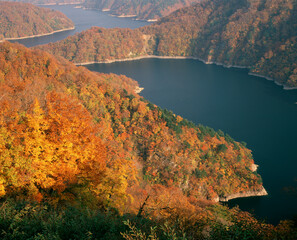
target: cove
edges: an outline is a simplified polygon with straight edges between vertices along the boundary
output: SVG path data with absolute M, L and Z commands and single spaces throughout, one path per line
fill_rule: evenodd
M 140 21 L 136 21 L 132 18 L 120 18 L 108 15 L 108 13 L 95 10 L 85 10 L 81 8 L 76 8 L 76 5 L 55 5 L 45 6 L 43 5 L 39 7 L 45 7 L 59 11 L 63 13 L 74 22 L 75 26 L 74 30 L 65 31 L 56 33 L 51 35 L 32 38 L 16 40 L 12 40 L 11 42 L 17 42 L 22 44 L 28 47 L 32 47 L 38 45 L 46 44 L 62 40 L 70 36 L 88 29 L 94 26 L 97 26 L 107 28 L 113 28 L 117 27 L 122 28 L 130 28 L 132 29 L 144 26 L 149 24 L 148 22 Z
M 220 129 L 232 136 L 237 141 L 243 141 L 248 143 L 247 147 L 252 150 L 256 165 L 260 165 L 258 172 L 262 175 L 264 186 L 270 195 L 263 197 L 254 197 L 231 200 L 227 205 L 232 206 L 238 205 L 242 209 L 253 213 L 258 217 L 275 224 L 280 220 L 291 218 L 297 214 L 297 207 L 296 203 L 297 197 L 297 123 L 297 90 L 286 91 L 272 82 L 258 77 L 248 75 L 248 70 L 232 68 L 230 69 L 215 65 L 208 65 L 196 60 L 186 59 L 182 60 L 166 59 L 143 59 L 138 61 L 117 62 L 109 64 L 94 64 L 86 66 L 89 70 L 107 73 L 123 74 L 138 81 L 140 86 L 145 88 L 140 94 L 147 99 L 163 108 L 166 108 L 197 124 L 200 123 L 211 127 L 217 130 Z

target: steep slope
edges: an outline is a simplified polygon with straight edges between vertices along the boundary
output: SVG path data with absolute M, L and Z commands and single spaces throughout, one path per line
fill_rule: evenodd
M 250 151 L 241 144 L 233 140 L 230 136 L 201 125 L 197 126 L 190 122 L 150 103 L 135 93 L 136 82 L 123 76 L 93 73 L 82 67 L 77 67 L 62 59 L 58 60 L 46 53 L 39 50 L 32 51 L 21 46 L 5 42 L 0 45 L 0 86 L 1 128 L 2 140 L 0 144 L 1 166 L 12 165 L 1 172 L 1 190 L 3 195 L 24 189 L 35 197 L 44 194 L 50 199 L 53 192 L 59 195 L 72 194 L 70 190 L 82 179 L 86 178 L 91 185 L 94 193 L 98 194 L 102 202 L 115 206 L 120 209 L 128 198 L 128 191 L 135 199 L 138 192 L 146 186 L 155 186 L 159 192 L 174 188 L 196 199 L 218 200 L 235 193 L 246 194 L 264 193 L 260 177 L 253 168 L 254 163 Z M 95 144 L 104 145 L 104 153 L 99 165 L 95 157 Z M 61 164 L 61 168 L 51 169 L 52 173 L 48 173 L 48 165 L 57 162 Z M 103 174 L 103 180 L 98 179 L 93 183 L 97 167 Z M 30 160 L 35 161 L 32 167 L 37 167 L 38 172 L 32 172 L 30 165 L 25 162 Z M 39 152 L 43 140 L 48 149 Z M 22 182 L 27 174 L 34 179 Z M 44 182 L 39 182 L 41 178 L 36 176 L 37 173 L 45 178 Z M 80 157 L 79 151 L 86 152 Z M 89 153 L 92 158 L 85 158 Z M 21 168 L 13 168 L 21 164 Z M 37 136 L 42 137 L 41 143 Z M 78 140 L 81 135 L 84 140 Z M 98 144 L 96 138 L 101 138 Z M 139 185 L 134 182 L 138 179 Z
M 33 5 L 32 4 L 22 3 L 0 2 L 0 40 L 7 39 L 12 39 L 25 38 L 40 35 L 45 35 L 64 30 L 73 29 L 74 25 L 71 20 L 66 17 L 63 13 L 45 8 L 41 8 Z
M 297 25 L 297 3 L 293 0 L 274 0 L 270 1 L 262 0 L 205 0 L 194 6 L 181 9 L 162 19 L 155 24 L 131 31 L 127 34 L 122 36 L 123 42 L 134 41 L 143 48 L 129 48 L 129 45 L 120 45 L 113 52 L 125 47 L 125 54 L 111 54 L 106 51 L 115 42 L 108 36 L 120 34 L 121 30 L 104 30 L 94 28 L 60 42 L 43 47 L 43 49 L 51 52 L 56 55 L 62 56 L 76 63 L 80 63 L 92 61 L 105 61 L 125 58 L 142 57 L 150 55 L 167 56 L 195 57 L 209 63 L 217 62 L 229 66 L 239 66 L 249 68 L 251 73 L 261 75 L 272 79 L 288 88 L 297 87 L 297 51 L 296 47 Z M 81 41 L 88 41 L 94 43 L 87 53 L 79 48 Z M 65 51 L 65 45 L 78 46 L 73 48 L 71 52 Z M 99 49 L 100 41 L 105 41 L 106 49 Z M 81 58 L 83 52 L 85 57 Z M 104 58 L 100 57 L 102 52 Z
M 161 17 L 169 15 L 172 12 L 180 8 L 184 7 L 189 6 L 200 1 L 201 0 L 162 0 L 158 1 L 152 0 L 130 0 L 126 1 L 116 0 L 86 0 L 83 6 L 87 8 L 92 8 L 108 11 L 112 14 L 123 17 L 126 16 L 134 16 L 140 20 L 144 20 L 153 21 L 158 19 Z

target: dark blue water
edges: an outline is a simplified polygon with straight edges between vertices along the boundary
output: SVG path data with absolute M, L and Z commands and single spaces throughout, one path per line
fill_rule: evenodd
M 80 8 L 75 8 L 75 5 L 52 5 L 50 6 L 42 6 L 63 12 L 65 15 L 73 21 L 75 25 L 75 29 L 63 32 L 59 32 L 52 35 L 45 36 L 29 39 L 24 39 L 12 41 L 10 42 L 18 42 L 28 47 L 55 42 L 64 39 L 69 36 L 73 35 L 78 32 L 86 30 L 93 26 L 97 26 L 107 28 L 113 28 L 117 27 L 122 28 L 130 28 L 132 29 L 144 26 L 150 24 L 143 21 L 136 21 L 131 18 L 119 18 L 108 15 L 108 13 L 95 10 L 84 10 Z
M 216 129 L 220 129 L 229 134 L 238 141 L 245 141 L 253 152 L 255 163 L 260 165 L 258 171 L 263 178 L 264 185 L 270 196 L 246 198 L 230 201 L 229 206 L 239 205 L 241 209 L 253 212 L 259 217 L 273 223 L 277 223 L 282 219 L 290 218 L 297 214 L 297 104 L 297 90 L 286 91 L 272 82 L 261 78 L 248 75 L 246 70 L 233 68 L 229 69 L 214 65 L 208 65 L 195 60 L 178 60 L 144 59 L 143 60 L 108 64 L 96 64 L 87 66 L 91 70 L 108 73 L 124 74 L 138 81 L 144 89 L 141 95 L 157 105 L 170 110 L 196 123 L 207 125 Z

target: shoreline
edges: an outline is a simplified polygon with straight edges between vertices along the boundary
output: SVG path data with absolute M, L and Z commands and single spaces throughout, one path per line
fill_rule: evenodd
M 75 29 L 75 25 L 74 27 L 67 28 L 58 30 L 48 33 L 34 35 L 22 37 L 14 38 L 5 38 L 2 40 L 0 40 L 0 42 L 13 40 L 17 40 L 28 39 L 38 37 L 46 36 L 51 35 L 56 33 L 66 31 L 73 30 Z
M 109 16 L 119 18 L 132 18 L 136 21 L 149 22 L 147 23 L 156 22 L 160 19 L 140 19 L 136 17 L 139 15 L 128 15 L 120 14 L 122 15 L 114 14 L 110 13 L 112 14 L 108 14 Z M 80 7 L 84 10 L 93 10 L 100 11 L 106 13 L 113 11 L 111 9 L 101 8 L 91 8 L 82 6 Z
M 144 88 L 137 86 L 135 89 L 135 93 L 139 94 L 141 91 L 142 93 L 142 91 Z
M 297 90 L 297 87 L 290 87 L 282 85 L 284 90 Z
M 48 6 L 61 5 L 59 6 L 68 5 L 78 5 L 84 3 L 82 2 L 75 2 L 63 3 L 59 3 L 54 2 L 50 3 L 38 4 L 35 5 L 44 6 Z
M 121 18 L 133 18 L 137 16 L 138 15 L 125 15 L 121 14 L 123 15 L 119 15 L 116 17 Z M 112 14 L 111 16 L 113 16 Z M 115 15 L 114 14 L 114 16 L 115 16 Z
M 170 56 L 166 56 L 148 55 L 144 55 L 146 56 L 142 56 L 130 58 L 117 59 L 102 61 L 94 61 L 79 63 L 74 63 L 75 65 L 80 66 L 88 65 L 93 64 L 108 64 L 118 62 L 135 61 L 143 59 L 179 59 L 187 59 L 200 60 L 200 59 L 192 57 L 180 57 L 178 56 L 174 57 Z
M 149 22 L 157 22 L 159 20 L 157 19 L 149 19 L 145 21 Z M 140 19 L 135 19 L 138 20 L 142 20 Z
M 262 185 L 261 189 L 253 191 L 249 191 L 240 193 L 236 193 L 228 195 L 224 197 L 218 197 L 215 199 L 213 200 L 216 202 L 228 202 L 230 200 L 239 198 L 250 197 L 263 196 L 267 196 L 268 194 L 265 188 Z
M 272 81 L 273 81 L 275 80 L 269 77 L 267 77 L 263 75 L 251 72 L 247 73 L 252 76 L 254 76 L 264 78 L 267 80 Z
M 280 83 L 276 80 L 270 77 L 268 77 L 264 75 L 259 74 L 251 72 L 247 73 L 252 76 L 254 76 L 258 77 L 263 78 L 269 81 L 273 81 L 276 85 L 280 86 L 284 89 L 282 90 L 296 90 L 297 88 L 297 87 L 290 87 Z
M 79 63 L 74 63 L 75 65 L 80 66 L 88 65 L 93 64 L 106 64 L 118 62 L 134 61 L 144 59 L 186 59 L 197 60 L 202 62 L 205 64 L 214 64 L 218 66 L 221 66 L 225 68 L 232 68 L 245 69 L 250 70 L 250 67 L 248 66 L 231 65 L 227 65 L 222 63 L 210 61 L 207 61 L 203 59 L 197 57 L 187 56 L 189 57 L 179 56 L 167 56 L 149 55 L 146 55 L 142 56 L 130 58 L 116 59 L 111 60 L 99 61 L 95 61 Z M 248 72 L 248 75 L 254 76 L 266 79 L 266 80 L 273 81 L 275 84 L 283 87 L 283 90 L 296 90 L 297 88 L 297 87 L 291 87 L 278 83 L 275 79 L 259 74 L 251 72 Z
M 217 196 L 217 197 L 212 200 L 215 202 L 227 202 L 230 200 L 234 199 L 250 197 L 263 196 L 267 196 L 268 194 L 264 186 L 261 186 L 261 188 L 257 190 L 242 192 L 230 194 L 222 197 Z M 257 171 L 259 165 L 258 165 L 254 163 L 250 166 L 250 170 L 253 172 Z

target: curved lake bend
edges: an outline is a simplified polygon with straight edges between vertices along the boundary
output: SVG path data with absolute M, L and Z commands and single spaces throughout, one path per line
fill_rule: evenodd
M 62 40 L 69 36 L 73 35 L 76 33 L 81 32 L 90 28 L 93 26 L 97 26 L 107 28 L 113 28 L 117 27 L 122 28 L 130 28 L 132 29 L 144 26 L 149 24 L 148 22 L 140 21 L 136 21 L 131 18 L 120 18 L 111 16 L 106 12 L 99 11 L 95 10 L 85 10 L 81 8 L 75 8 L 75 5 L 52 5 L 48 6 L 40 6 L 53 9 L 62 12 L 69 18 L 74 22 L 75 26 L 74 30 L 65 31 L 52 34 L 53 35 L 44 36 L 28 39 L 14 40 L 10 42 L 19 42 L 27 47 L 31 47 L 57 41 Z
M 272 82 L 261 78 L 248 75 L 246 70 L 233 68 L 229 69 L 214 65 L 207 65 L 196 60 L 143 59 L 138 61 L 120 62 L 108 64 L 94 64 L 86 66 L 91 70 L 108 73 L 124 74 L 138 81 L 143 90 L 140 94 L 155 104 L 168 109 L 196 123 L 207 125 L 216 129 L 220 129 L 229 134 L 238 141 L 244 141 L 248 143 L 248 147 L 252 149 L 255 162 L 260 165 L 258 171 L 263 178 L 264 185 L 270 196 L 238 199 L 228 202 L 229 206 L 239 205 L 241 209 L 253 212 L 259 217 L 277 224 L 280 219 L 290 218 L 297 213 L 297 147 L 297 104 L 297 90 L 286 91 Z

